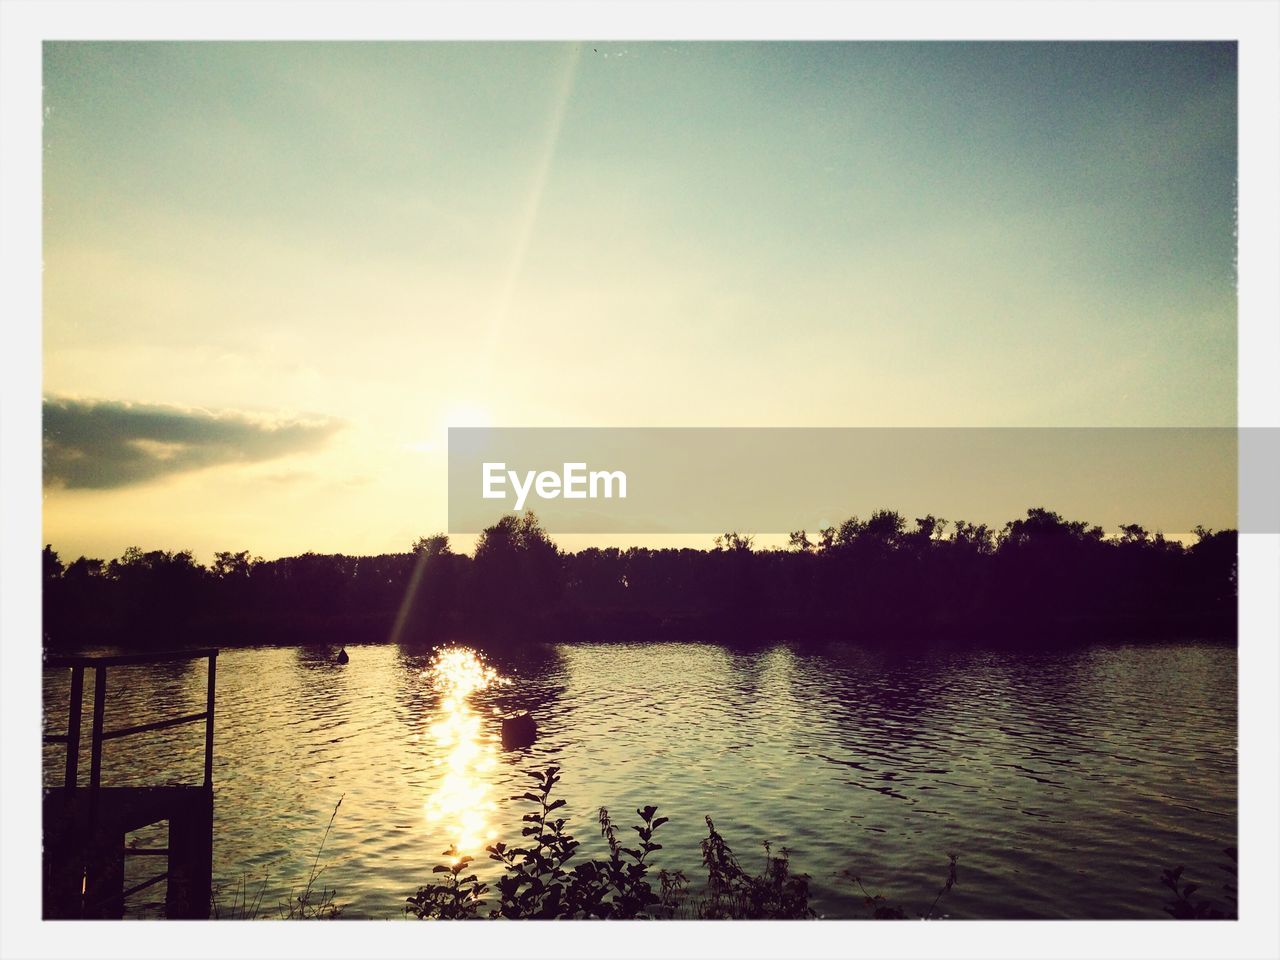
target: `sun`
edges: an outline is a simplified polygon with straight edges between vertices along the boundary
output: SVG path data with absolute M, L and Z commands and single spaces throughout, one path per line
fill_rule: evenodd
M 493 419 L 490 410 L 476 405 L 464 404 L 451 407 L 442 415 L 440 422 L 440 428 L 445 431 L 449 428 L 463 427 L 472 428 L 486 428 L 493 425 Z

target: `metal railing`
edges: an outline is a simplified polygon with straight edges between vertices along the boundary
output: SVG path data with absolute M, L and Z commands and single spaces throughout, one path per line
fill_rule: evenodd
M 67 733 L 63 734 L 45 734 L 45 743 L 62 743 L 66 745 L 64 788 L 71 792 L 77 787 L 82 719 L 84 675 L 86 669 L 94 669 L 94 703 L 92 723 L 89 788 L 95 790 L 101 786 L 102 747 L 106 741 L 205 720 L 204 787 L 212 787 L 215 689 L 217 649 L 210 648 L 189 651 L 101 656 L 46 656 L 44 663 L 45 668 L 72 670 Z M 110 730 L 104 730 L 108 667 L 138 665 L 200 660 L 208 660 L 206 709 L 198 713 Z

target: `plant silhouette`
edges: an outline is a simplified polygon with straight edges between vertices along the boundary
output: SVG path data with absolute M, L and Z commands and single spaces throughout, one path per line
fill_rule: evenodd
M 663 848 L 654 837 L 669 818 L 658 816 L 655 805 L 637 809 L 636 844 L 625 845 L 607 808 L 599 809 L 598 820 L 609 855 L 587 860 L 577 859 L 579 844 L 567 830 L 563 799 L 551 797 L 561 775 L 557 766 L 541 770 L 527 772 L 537 786 L 510 799 L 531 803 L 533 810 L 523 815 L 522 844 L 510 847 L 500 842 L 487 848 L 488 857 L 503 870 L 493 885 L 496 901 L 488 896 L 492 888 L 471 871 L 474 860 L 451 847 L 443 853 L 449 862 L 433 867 L 433 879 L 406 900 L 405 911 L 418 919 L 807 919 L 817 916 L 810 905 L 809 876 L 792 872 L 788 849 L 775 854 L 769 842 L 764 843 L 764 867 L 758 875 L 745 869 L 710 817 L 705 818 L 709 836 L 701 841 L 702 862 L 708 879 L 695 897 L 682 871 L 655 870 L 650 856 Z M 906 917 L 900 909 L 883 906 L 883 897 L 867 897 L 877 919 Z M 956 856 L 951 854 L 948 877 L 925 917 L 932 917 L 941 897 L 956 883 Z

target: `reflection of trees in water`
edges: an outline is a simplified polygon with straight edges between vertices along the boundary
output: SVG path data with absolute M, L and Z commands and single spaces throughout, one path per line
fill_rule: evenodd
M 949 715 L 963 716 L 981 708 L 968 699 L 958 678 L 967 668 L 964 654 L 924 651 L 908 654 L 851 646 L 834 645 L 821 649 L 806 647 L 794 652 L 794 696 L 806 722 L 796 728 L 796 747 L 817 762 L 843 767 L 845 783 L 911 808 L 927 801 L 935 778 L 948 776 L 965 744 L 964 724 L 947 722 Z M 872 810 L 850 796 L 846 815 L 858 821 Z
M 848 799 L 847 816 L 875 834 L 862 840 L 874 852 L 884 831 L 898 838 L 920 834 L 924 823 L 939 818 L 932 831 L 956 831 L 954 843 L 968 846 L 973 867 L 990 854 L 987 845 L 971 836 L 972 823 L 993 808 L 1007 811 L 1010 834 L 1033 836 L 1040 823 L 1065 831 L 1080 818 L 1081 805 L 1106 797 L 1107 818 L 1131 818 L 1134 836 L 1149 830 L 1152 810 L 1173 806 L 1182 810 L 1167 828 L 1203 836 L 1216 836 L 1235 813 L 1232 805 L 1204 809 L 1194 798 L 1218 793 L 1203 784 L 1215 775 L 1213 759 L 1222 753 L 1220 718 L 1205 718 L 1186 708 L 1176 737 L 1153 718 L 1152 703 L 1204 704 L 1203 690 L 1189 690 L 1187 672 L 1177 663 L 1151 660 L 1186 656 L 1193 661 L 1204 652 L 1143 649 L 1141 658 L 1132 656 L 1133 648 L 1097 647 L 1037 652 L 993 650 L 965 652 L 923 651 L 911 656 L 833 649 L 797 654 L 796 697 L 825 705 L 798 741 L 812 743 L 813 757 L 845 768 L 844 782 L 866 793 Z M 1169 689 L 1144 686 L 1144 677 Z
M 826 653 L 803 652 L 796 655 L 803 666 L 799 673 L 804 695 L 830 705 L 827 713 L 813 718 L 822 729 L 831 731 L 836 741 L 850 745 L 875 743 L 884 744 L 913 742 L 925 727 L 920 718 L 927 712 L 937 712 L 949 703 L 949 679 L 955 667 L 952 657 L 937 657 L 931 652 L 918 655 L 900 655 L 881 650 L 840 646 Z
M 759 698 L 765 670 L 762 653 L 758 647 L 739 645 L 740 646 L 718 648 L 715 652 L 718 665 L 727 675 L 732 698 L 741 703 L 755 703 Z
M 713 661 L 699 667 L 724 678 L 725 688 L 709 693 L 724 700 L 726 714 L 733 716 L 733 723 L 719 733 L 726 741 L 725 748 L 731 750 L 749 750 L 759 740 L 776 738 L 781 726 L 801 720 L 795 711 L 797 674 L 793 652 L 783 645 L 764 646 L 745 644 L 727 648 L 703 646 L 704 655 Z
M 1002 731 L 1009 733 L 1013 750 L 992 762 L 1040 780 L 1085 782 L 1089 791 L 1108 794 L 1117 804 L 1153 791 L 1162 792 L 1165 799 L 1194 797 L 1205 778 L 1234 777 L 1235 755 L 1232 742 L 1222 741 L 1218 731 L 1235 723 L 1234 683 L 1218 697 L 1208 696 L 1196 664 L 1209 663 L 1221 647 L 1144 648 L 1141 658 L 1132 656 L 1133 648 L 1100 646 L 1042 654 L 984 658 L 983 682 L 1000 678 L 1015 693 L 1004 702 Z M 1174 740 L 1152 704 L 1178 703 L 1178 734 Z M 1116 777 L 1117 771 L 1132 771 L 1145 767 L 1136 795 L 1133 777 Z M 1197 811 L 1219 816 L 1235 813 L 1231 810 Z M 1221 677 L 1222 670 L 1205 672 Z

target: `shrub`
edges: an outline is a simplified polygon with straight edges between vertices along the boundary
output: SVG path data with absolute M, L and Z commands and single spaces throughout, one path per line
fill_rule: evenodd
M 764 870 L 758 875 L 752 875 L 742 868 L 732 850 L 715 828 L 709 815 L 706 819 L 709 835 L 701 843 L 702 859 L 708 873 L 707 893 L 698 906 L 698 916 L 705 919 L 803 919 L 816 916 L 809 906 L 809 876 L 802 874 L 791 874 L 789 864 L 790 852 L 783 847 L 779 856 L 773 856 L 769 842 L 764 842 L 765 858 Z
M 647 806 L 636 811 L 642 822 L 634 826 L 639 842 L 635 847 L 624 846 L 606 809 L 599 810 L 601 832 L 611 850 L 608 858 L 585 861 L 569 867 L 580 844 L 565 830 L 566 818 L 554 815 L 566 802 L 550 796 L 560 778 L 558 766 L 528 774 L 539 783 L 537 788 L 510 799 L 530 801 L 536 805 L 534 811 L 523 816 L 526 845 L 510 847 L 501 842 L 486 848 L 490 859 L 504 866 L 503 875 L 496 881 L 497 903 L 488 909 L 488 918 L 526 919 L 611 918 L 647 918 L 672 915 L 670 908 L 648 882 L 648 855 L 662 847 L 653 837 L 668 818 L 656 816 L 656 807 Z M 452 864 L 436 866 L 432 872 L 444 878 L 423 886 L 406 901 L 406 911 L 420 919 L 464 919 L 480 917 L 490 888 L 474 874 L 465 874 L 473 859 L 451 849 L 445 852 Z M 661 874 L 661 890 L 671 897 L 679 886 L 673 874 Z
M 1225 904 L 1220 904 L 1195 896 L 1201 885 L 1182 880 L 1184 867 L 1180 865 L 1163 871 L 1160 882 L 1172 892 L 1173 900 L 1164 906 L 1164 910 L 1175 919 L 1215 920 L 1236 918 L 1238 914 L 1237 905 L 1237 889 L 1235 883 L 1229 882 L 1223 885 Z M 1221 867 L 1234 878 L 1237 864 L 1237 848 L 1229 847 L 1222 851 L 1231 863 Z

